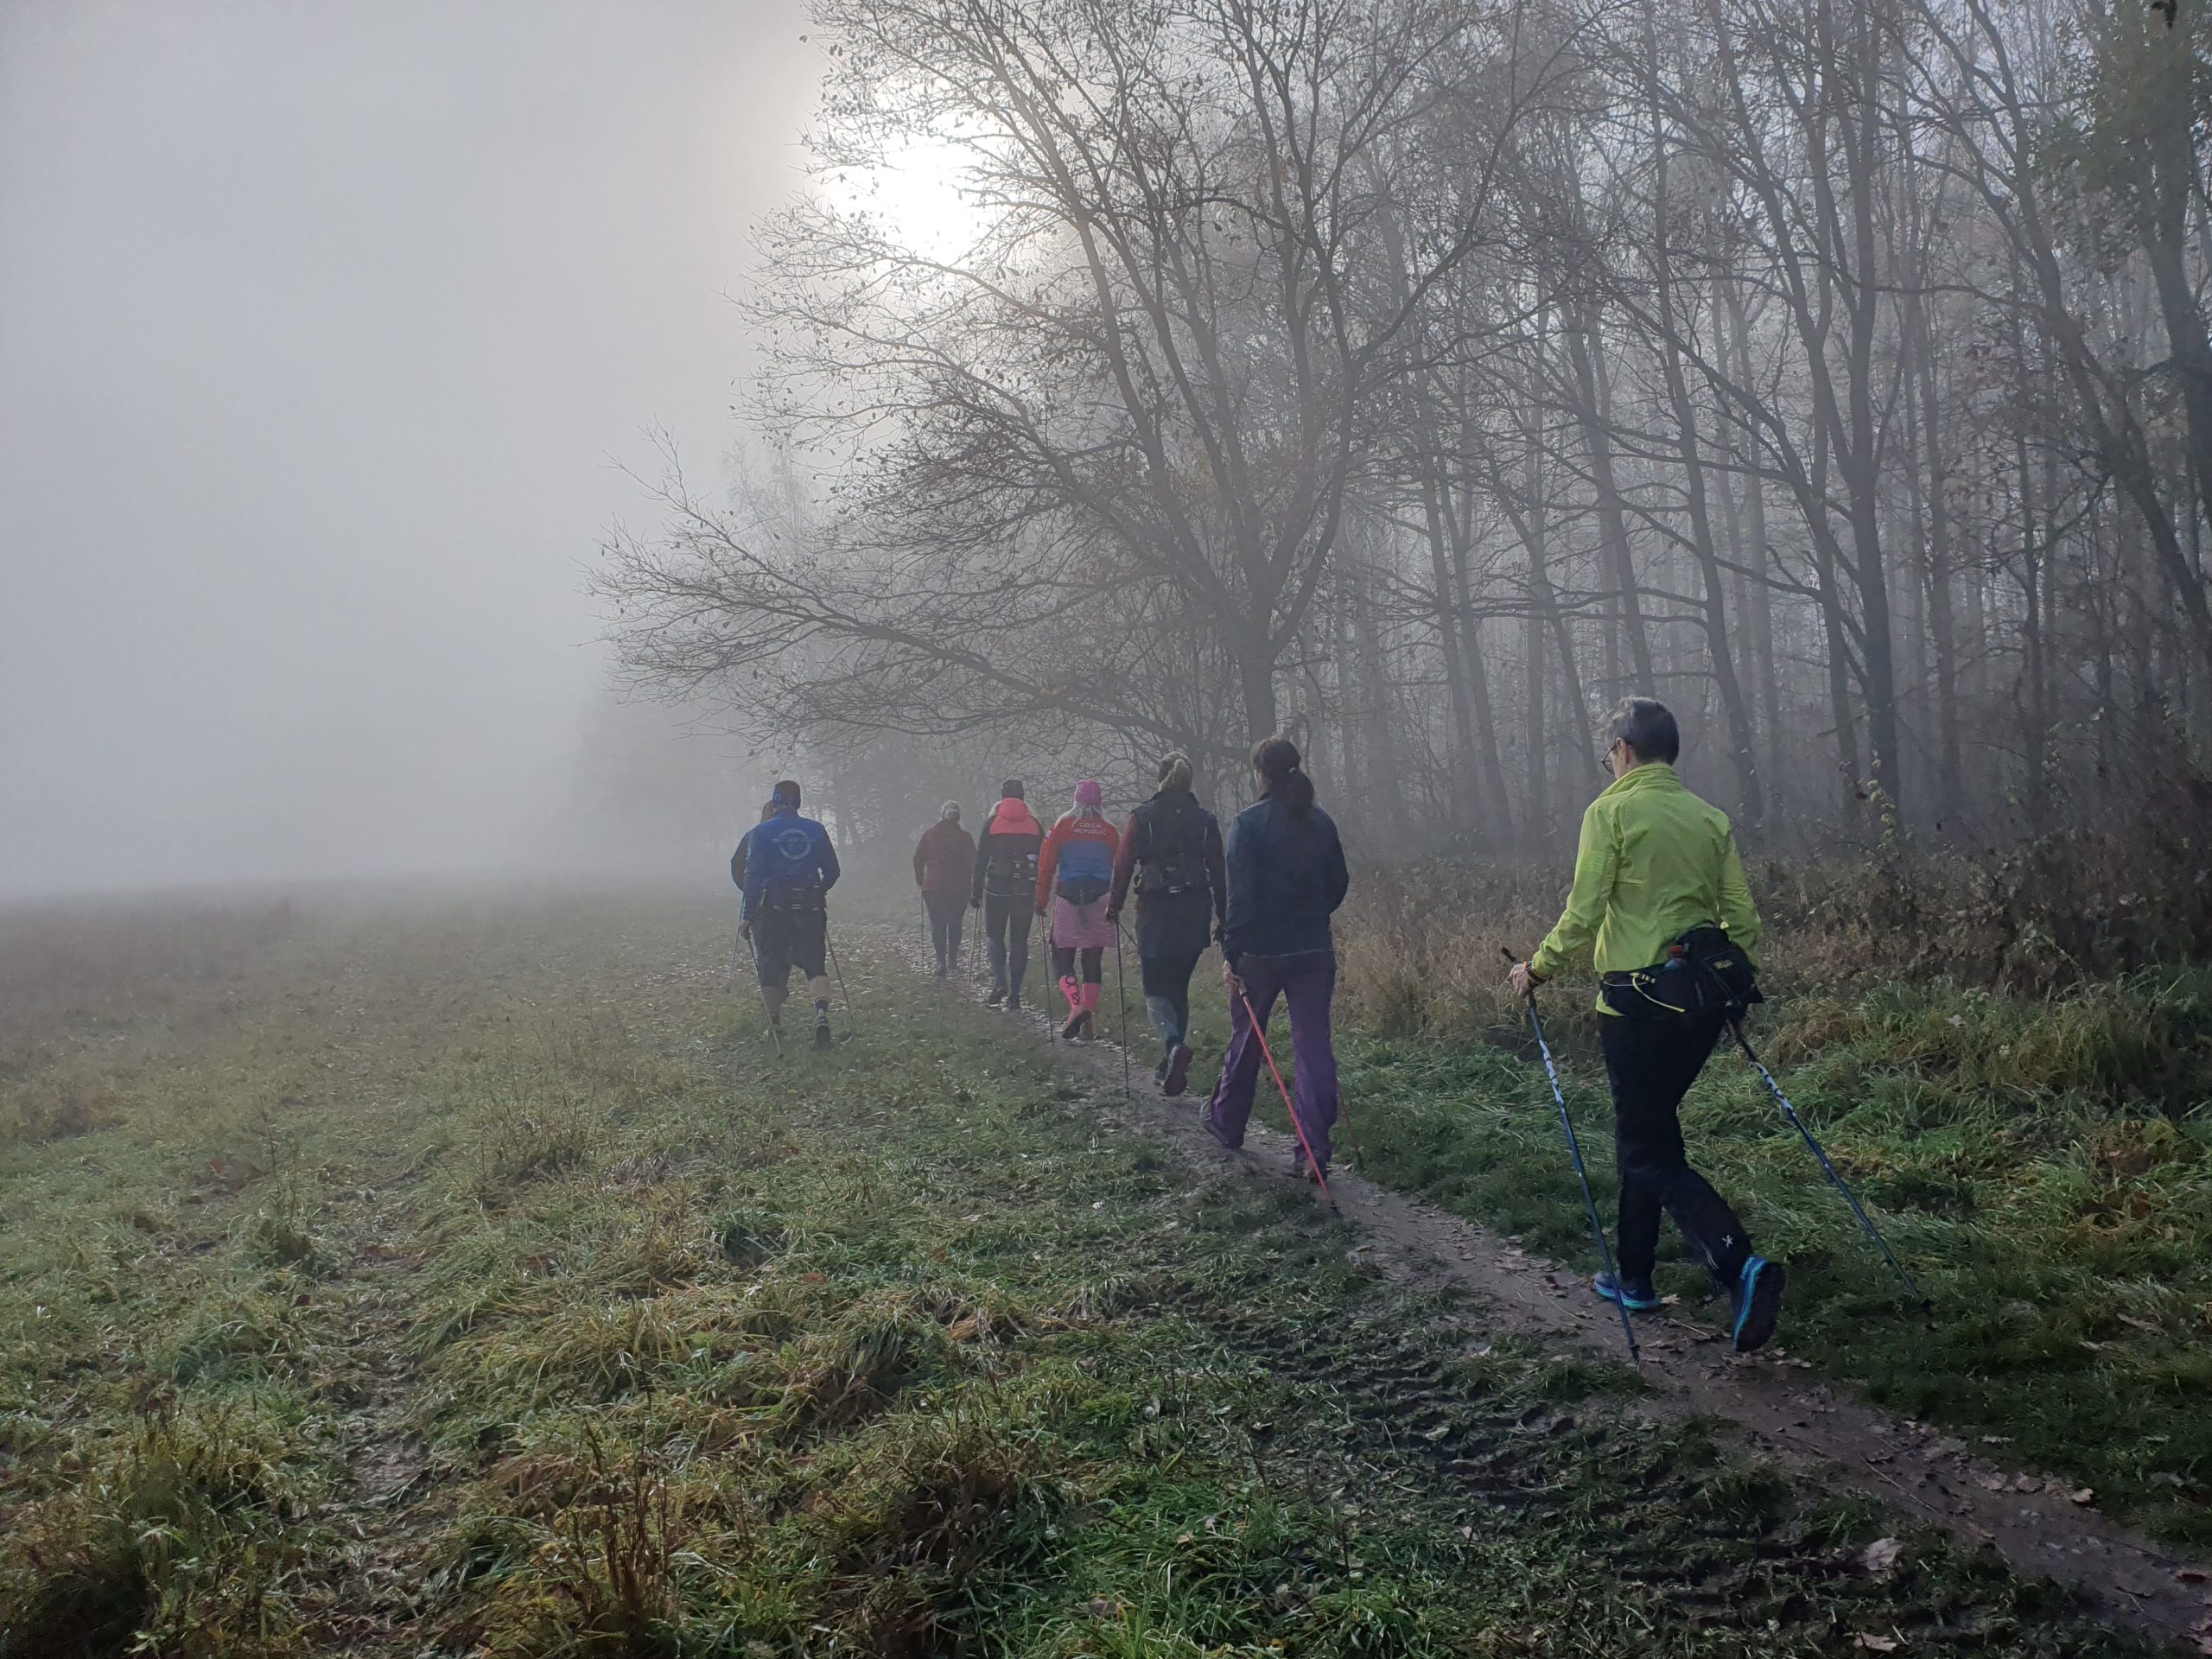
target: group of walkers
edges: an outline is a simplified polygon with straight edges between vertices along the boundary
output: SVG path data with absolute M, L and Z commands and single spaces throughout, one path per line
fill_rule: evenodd
M 1337 965 L 1332 920 L 1350 887 L 1344 848 L 1291 740 L 1276 735 L 1251 752 L 1255 803 L 1235 816 L 1226 834 L 1194 794 L 1192 762 L 1180 753 L 1160 760 L 1156 790 L 1117 826 L 1106 817 L 1101 784 L 1085 779 L 1049 828 L 1030 809 L 1021 779 L 1007 779 L 979 836 L 969 836 L 951 801 L 914 849 L 913 865 L 940 980 L 956 970 L 967 911 L 981 912 L 995 1008 L 1021 1009 L 1033 921 L 1039 920 L 1065 1012 L 1059 1033 L 1077 1041 L 1095 1036 L 1106 950 L 1118 948 L 1129 902 L 1145 1005 L 1161 1047 L 1154 1078 L 1165 1096 L 1184 1094 L 1192 1066 L 1189 986 L 1208 945 L 1221 949 L 1231 1033 L 1204 1122 L 1224 1148 L 1243 1146 L 1276 1003 L 1287 1005 L 1294 1055 L 1294 1171 L 1325 1184 L 1340 1103 L 1331 1025 Z M 1746 986 L 1761 928 L 1726 817 L 1690 792 L 1674 771 L 1681 739 L 1674 715 L 1653 699 L 1629 698 L 1611 719 L 1605 762 L 1614 779 L 1585 813 L 1573 885 L 1563 914 L 1530 960 L 1510 970 L 1521 997 L 1588 954 L 1599 976 L 1601 1044 L 1613 1098 L 1620 1191 L 1616 1266 L 1593 1281 L 1594 1291 L 1630 1312 L 1660 1306 L 1652 1276 L 1662 1214 L 1669 1215 L 1732 1305 L 1733 1344 L 1747 1352 L 1771 1338 L 1785 1281 L 1782 1266 L 1756 1254 L 1740 1218 L 1687 1160 L 1678 1109 L 1742 1000 L 1721 1005 L 1686 986 L 1721 943 Z M 839 873 L 825 830 L 799 813 L 799 786 L 784 781 L 732 860 L 770 1020 L 778 1027 L 792 966 L 805 973 L 815 1001 L 817 1046 L 829 1046 L 823 897 Z
M 1205 950 L 1218 943 L 1230 988 L 1232 1038 L 1208 1112 L 1208 1126 L 1224 1146 L 1241 1146 L 1257 1084 L 1265 1027 L 1277 1001 L 1287 1001 L 1293 1025 L 1301 1167 L 1324 1177 L 1337 1109 L 1336 1069 L 1329 1036 L 1335 961 L 1330 920 L 1350 884 L 1342 845 L 1288 738 L 1265 741 L 1252 754 L 1257 803 L 1234 819 L 1228 835 L 1195 796 L 1192 761 L 1178 752 L 1160 760 L 1155 791 L 1116 825 L 1105 815 L 1103 785 L 1090 779 L 1076 785 L 1069 808 L 1046 828 L 1028 806 L 1023 780 L 1007 779 L 979 837 L 967 835 L 957 803 L 947 802 L 913 850 L 913 875 L 927 915 L 938 977 L 949 977 L 958 963 L 965 910 L 982 911 L 991 976 L 988 1007 L 1020 1010 L 1033 922 L 1040 921 L 1065 1012 L 1059 1034 L 1074 1041 L 1095 1037 L 1107 953 L 1122 946 L 1124 916 L 1134 904 L 1134 941 L 1146 1010 L 1160 1044 L 1154 1080 L 1165 1096 L 1182 1096 L 1194 1058 L 1190 1043 L 1190 983 Z

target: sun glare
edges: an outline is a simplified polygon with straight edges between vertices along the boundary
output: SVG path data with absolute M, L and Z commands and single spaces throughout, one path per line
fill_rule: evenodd
M 848 175 L 844 188 L 848 207 L 880 217 L 891 237 L 903 246 L 931 259 L 950 259 L 972 245 L 982 229 L 982 211 L 976 201 L 969 176 L 973 156 L 963 147 L 942 140 L 921 139 L 911 143 L 869 173 Z

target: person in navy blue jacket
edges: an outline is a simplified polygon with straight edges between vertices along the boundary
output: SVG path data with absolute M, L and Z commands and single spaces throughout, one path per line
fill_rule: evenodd
M 827 969 L 826 894 L 841 873 L 827 830 L 818 821 L 800 816 L 801 791 L 798 783 L 786 779 L 775 784 L 766 816 L 743 841 L 741 933 L 752 942 L 759 978 L 770 1020 L 779 1027 L 794 964 L 806 975 L 816 1014 L 815 1047 L 830 1047 L 828 1017 L 831 986 Z
M 1286 737 L 1274 736 L 1255 746 L 1251 758 L 1261 799 L 1232 821 L 1225 847 L 1227 902 L 1221 941 L 1230 997 L 1231 1039 L 1207 1114 L 1207 1127 L 1220 1144 L 1233 1149 L 1243 1145 L 1262 1060 L 1260 1044 L 1279 997 L 1286 1002 L 1292 1027 L 1297 1118 L 1319 1171 L 1308 1165 L 1303 1145 L 1294 1153 L 1294 1167 L 1309 1177 L 1326 1173 L 1338 1107 L 1338 1074 L 1329 1026 L 1337 968 L 1331 919 L 1349 890 L 1348 868 L 1336 827 L 1319 805 L 1296 746 Z

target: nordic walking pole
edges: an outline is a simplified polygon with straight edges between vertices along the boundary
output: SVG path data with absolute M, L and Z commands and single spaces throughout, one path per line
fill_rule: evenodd
M 1297 1139 L 1325 1203 L 1334 1209 L 1334 1202 L 1320 1166 L 1310 1143 L 1253 1005 L 1240 977 L 1234 982 L 1236 995 L 1245 1009 L 1253 1035 L 1258 1042 L 1267 1065 L 1275 1083 Z
M 1600 1255 L 1604 1271 L 1618 1289 L 1620 1285 L 1613 1258 L 1594 1200 L 1577 1138 L 1550 1049 L 1544 1035 L 1533 989 L 1525 999 L 1529 1019 L 1554 1098 L 1572 1160 L 1577 1174 L 1590 1228 Z M 1613 1299 L 1632 1360 L 1640 1369 L 1640 1350 L 1623 1292 Z M 1510 947 L 1500 947 L 1509 963 L 1519 962 Z
M 833 969 L 836 973 L 841 994 L 843 999 L 849 1020 L 852 1017 L 852 1004 L 831 937 L 829 932 L 825 918 L 824 943 Z
M 1122 1051 L 1125 1103 L 1131 1097 L 1129 1041 L 1127 1030 L 1126 985 L 1122 930 L 1117 918 L 1116 924 L 1116 946 L 1118 1015 L 1119 1024 L 1117 1033 Z
M 759 985 L 759 993 L 776 1054 L 780 1058 L 783 1054 L 779 1028 L 773 1011 L 769 1006 L 765 982 Z M 734 939 L 732 957 L 733 969 L 734 973 L 738 955 L 737 944 L 746 938 L 744 927 L 741 923 L 738 934 Z
M 1901 1265 L 1852 1190 L 1838 1173 L 1819 1141 L 1806 1125 L 1783 1090 L 1748 1042 L 1739 1010 L 1730 1009 L 1729 1027 L 1741 1051 L 1776 1098 L 1791 1125 L 1796 1128 L 1815 1156 L 1827 1179 L 1838 1189 L 1864 1231 L 1910 1295 L 1925 1310 L 1933 1306 Z

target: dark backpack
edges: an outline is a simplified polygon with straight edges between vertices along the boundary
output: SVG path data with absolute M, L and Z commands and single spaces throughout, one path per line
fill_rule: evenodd
M 1205 850 L 1206 815 L 1192 797 L 1184 795 L 1172 802 L 1155 802 L 1142 810 L 1147 833 L 1147 850 L 1141 863 L 1139 889 L 1141 894 L 1161 898 L 1206 887 Z

